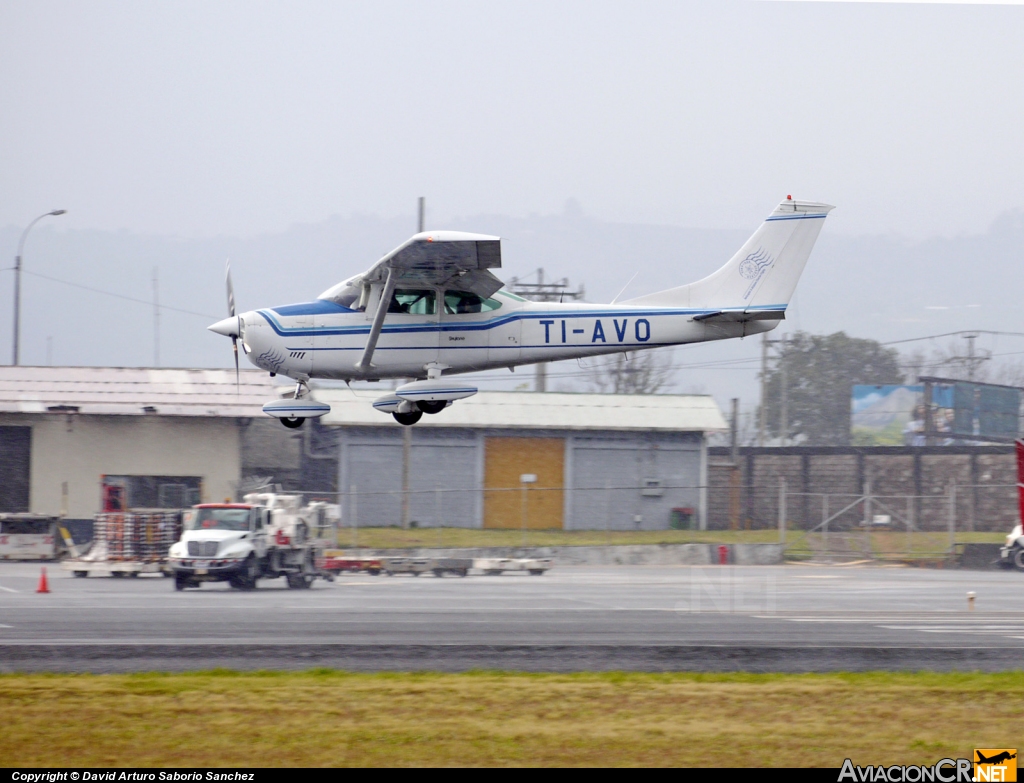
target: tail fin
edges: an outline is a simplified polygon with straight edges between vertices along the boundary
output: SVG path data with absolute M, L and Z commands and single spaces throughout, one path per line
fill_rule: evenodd
M 778 206 L 728 263 L 709 276 L 695 283 L 646 295 L 621 304 L 706 308 L 716 313 L 726 312 L 776 314 L 782 318 L 826 217 L 833 206 L 821 203 L 798 201 L 789 198 Z

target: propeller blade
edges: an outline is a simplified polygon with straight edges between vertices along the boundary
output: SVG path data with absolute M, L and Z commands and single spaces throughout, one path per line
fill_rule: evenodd
M 227 301 L 229 317 L 236 317 L 235 299 L 231 275 L 230 264 L 230 260 L 226 259 L 226 283 Z M 238 348 L 238 338 L 237 334 L 241 330 L 236 328 L 236 334 L 231 336 L 236 374 L 236 394 L 240 394 L 240 378 Z
M 240 380 L 239 363 L 238 346 L 237 344 L 238 340 L 237 336 L 231 336 L 234 355 L 234 359 L 236 374 L 236 394 L 240 394 Z
M 230 318 L 236 316 L 235 301 L 230 268 L 229 258 L 226 262 L 226 283 L 228 312 Z

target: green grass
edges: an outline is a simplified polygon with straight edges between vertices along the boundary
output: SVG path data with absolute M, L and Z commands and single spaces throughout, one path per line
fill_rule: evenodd
M 521 530 L 491 530 L 456 528 L 417 528 L 406 530 L 395 527 L 370 527 L 356 530 L 342 529 L 338 535 L 338 545 L 346 550 L 356 547 L 377 549 L 515 547 L 523 546 L 524 536 Z M 700 531 L 678 530 L 644 531 L 569 531 L 555 530 L 526 530 L 525 542 L 528 547 L 708 543 L 778 543 L 778 531 L 773 529 Z M 879 557 L 901 552 L 911 557 L 925 557 L 945 552 L 948 546 L 948 534 L 944 532 L 926 533 L 912 532 L 908 551 L 906 534 L 901 532 L 874 531 L 870 535 L 871 549 Z M 787 557 L 794 559 L 809 559 L 815 552 L 803 532 L 790 528 L 787 532 Z M 955 534 L 957 543 L 974 542 L 1000 543 L 1005 540 L 1005 533 L 962 533 Z
M 521 547 L 524 539 L 522 531 L 512 529 L 492 530 L 457 528 L 418 528 L 406 530 L 394 527 L 344 529 L 339 531 L 338 542 L 340 547 L 399 548 L 442 547 L 447 548 L 505 547 Z M 650 531 L 571 531 L 552 530 L 526 530 L 526 545 L 531 547 L 544 546 L 583 546 L 702 543 L 771 543 L 779 541 L 776 530 L 741 531 L 698 531 L 676 530 Z
M 1024 673 L 987 674 L 875 673 L 818 675 L 588 674 L 351 674 L 320 670 L 301 673 L 209 673 L 121 675 L 0 675 L 0 767 L 91 766 L 514 766 L 519 765 L 614 766 L 839 766 L 847 756 L 857 764 L 932 764 L 942 757 L 967 757 L 974 747 L 1024 747 L 1024 728 L 1019 706 L 1024 698 Z

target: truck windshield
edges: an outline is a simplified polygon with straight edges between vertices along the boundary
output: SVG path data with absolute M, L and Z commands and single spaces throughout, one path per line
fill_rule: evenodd
M 249 509 L 211 508 L 200 508 L 186 525 L 188 530 L 213 529 L 243 531 L 249 529 Z

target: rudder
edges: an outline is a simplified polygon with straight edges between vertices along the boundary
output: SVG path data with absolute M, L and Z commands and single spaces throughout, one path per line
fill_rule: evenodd
M 716 272 L 697 282 L 630 300 L 628 304 L 705 308 L 716 311 L 783 312 L 790 300 L 826 217 L 833 206 L 817 202 L 799 201 L 789 198 L 778 206 L 731 259 Z

